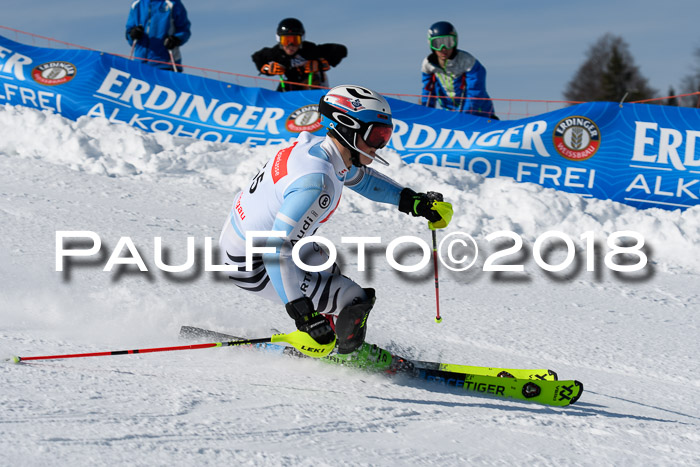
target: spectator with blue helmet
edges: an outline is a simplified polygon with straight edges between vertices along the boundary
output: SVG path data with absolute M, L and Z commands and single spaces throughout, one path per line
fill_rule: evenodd
M 182 61 L 179 47 L 187 42 L 191 35 L 190 24 L 185 7 L 180 0 L 137 0 L 132 3 L 126 26 L 126 39 L 132 47 L 133 56 L 151 61 L 146 61 L 149 65 L 166 70 L 173 70 L 175 64 L 180 65 Z M 177 71 L 182 71 L 182 67 L 177 67 Z
M 474 115 L 496 119 L 493 104 L 486 90 L 486 70 L 480 62 L 472 55 L 465 51 L 457 49 L 458 39 L 457 31 L 452 24 L 446 21 L 440 21 L 433 24 L 428 31 L 428 42 L 432 52 L 422 61 L 422 89 L 421 104 L 430 107 L 436 107 L 438 101 L 442 109 L 465 112 Z

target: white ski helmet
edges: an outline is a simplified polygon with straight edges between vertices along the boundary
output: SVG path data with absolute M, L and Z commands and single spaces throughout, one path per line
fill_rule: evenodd
M 393 129 L 392 119 L 390 106 L 384 97 L 377 93 L 364 87 L 353 85 L 342 85 L 333 88 L 319 100 L 319 112 L 322 117 L 321 122 L 340 142 L 344 146 L 351 150 L 351 158 L 354 165 L 360 166 L 359 153 L 364 155 L 383 164 L 389 165 L 384 159 L 377 155 L 373 156 L 358 149 L 357 144 L 358 135 L 368 146 L 378 149 L 385 147 L 389 142 Z

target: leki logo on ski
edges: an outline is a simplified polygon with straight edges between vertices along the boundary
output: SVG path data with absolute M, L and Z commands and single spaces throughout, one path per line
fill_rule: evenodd
M 76 66 L 70 63 L 63 61 L 55 61 L 41 64 L 33 69 L 31 75 L 35 82 L 44 85 L 53 86 L 67 83 L 75 77 L 76 73 Z
M 554 146 L 558 153 L 567 159 L 575 161 L 580 161 L 588 159 L 592 157 L 598 149 L 600 145 L 600 132 L 597 126 L 591 119 L 581 116 L 572 116 L 561 120 L 555 127 L 553 135 L 553 140 Z
M 313 104 L 304 106 L 293 111 L 288 118 L 285 125 L 286 129 L 291 132 L 298 133 L 305 131 L 309 132 L 313 132 L 322 128 L 321 121 L 321 116 L 318 110 L 318 104 Z

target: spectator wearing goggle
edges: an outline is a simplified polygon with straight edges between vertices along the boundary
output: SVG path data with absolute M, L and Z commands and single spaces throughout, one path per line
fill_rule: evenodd
M 303 24 L 297 18 L 286 18 L 279 23 L 276 33 L 277 45 L 263 48 L 253 54 L 252 59 L 260 73 L 271 76 L 278 76 L 280 81 L 277 91 L 288 91 L 312 89 L 316 87 L 328 87 L 327 70 L 338 65 L 343 58 L 347 56 L 347 49 L 344 45 L 331 43 L 323 44 L 317 44 L 304 40 L 305 32 Z
M 457 49 L 458 39 L 457 31 L 451 23 L 443 21 L 432 24 L 428 31 L 428 42 L 432 52 L 422 61 L 422 87 L 421 104 L 431 107 L 436 107 L 439 102 L 441 108 L 447 110 L 466 112 L 474 115 L 496 119 L 493 104 L 486 90 L 486 70 L 480 62 L 472 55 L 465 51 Z

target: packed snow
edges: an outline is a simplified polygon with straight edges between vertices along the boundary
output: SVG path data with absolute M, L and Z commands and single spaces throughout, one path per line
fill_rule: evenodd
M 454 219 L 438 240 L 452 233 L 472 236 L 481 249 L 476 264 L 466 272 L 453 272 L 440 265 L 440 306 L 443 322 L 436 325 L 432 264 L 415 273 L 397 273 L 384 257 L 388 242 L 406 234 L 431 241 L 425 223 L 348 191 L 333 218 L 318 233 L 336 244 L 344 273 L 364 286 L 377 288 L 378 301 L 369 319 L 367 340 L 411 358 L 488 366 L 554 369 L 561 379 L 581 380 L 586 390 L 578 403 L 565 409 L 478 396 L 450 388 L 235 348 L 29 362 L 20 364 L 0 362 L 0 457 L 3 465 L 198 465 L 220 463 L 279 465 L 463 465 L 469 464 L 552 465 L 700 465 L 700 381 L 698 315 L 700 300 L 700 206 L 686 211 L 640 210 L 612 202 L 585 198 L 503 178 L 489 179 L 455 169 L 403 164 L 396 152 L 384 151 L 392 166 L 376 168 L 415 190 L 439 190 L 455 207 Z M 182 345 L 177 335 L 181 325 L 194 325 L 254 338 L 294 329 L 282 305 L 258 299 L 228 283 L 223 274 L 205 271 L 205 238 L 217 239 L 234 197 L 277 148 L 214 143 L 149 133 L 100 119 L 82 118 L 76 122 L 27 108 L 0 106 L 0 279 L 1 287 L 0 358 Z M 636 231 L 645 241 L 646 265 L 638 272 L 613 272 L 606 264 L 607 240 L 618 231 Z M 561 272 L 546 272 L 535 262 L 536 241 L 550 231 L 560 231 L 575 242 L 575 261 Z M 65 260 L 64 271 L 56 271 L 56 231 L 92 231 L 101 238 L 101 251 L 94 256 Z M 483 265 L 489 256 L 514 244 L 505 238 L 489 242 L 487 235 L 506 230 L 524 241 L 523 249 L 495 263 L 523 264 L 524 272 L 486 272 Z M 197 261 L 192 269 L 179 273 L 163 273 L 154 262 L 154 237 L 162 237 L 166 264 L 185 263 L 188 237 L 195 237 Z M 134 265 L 102 271 L 114 252 L 129 257 L 129 250 L 116 251 L 121 237 L 130 237 L 149 270 L 143 273 Z M 357 251 L 339 240 L 344 236 L 379 236 L 383 242 L 368 250 L 366 271 L 358 271 Z M 551 265 L 563 262 L 567 252 L 560 238 L 540 255 Z M 593 271 L 588 271 L 590 247 L 581 236 L 587 231 L 596 237 Z M 406 249 L 401 261 L 414 264 L 421 258 L 416 249 Z M 642 260 L 637 254 L 616 258 L 628 265 Z

